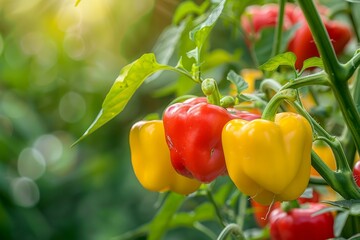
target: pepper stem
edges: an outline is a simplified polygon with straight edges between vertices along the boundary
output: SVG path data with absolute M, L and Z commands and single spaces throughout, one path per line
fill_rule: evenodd
M 230 223 L 224 228 L 218 237 L 217 240 L 222 240 L 227 239 L 227 237 L 231 234 L 232 234 L 237 237 L 237 239 L 245 240 L 245 238 L 240 228 L 237 224 L 233 223 Z
M 281 207 L 284 212 L 288 212 L 292 209 L 297 208 L 301 207 L 300 206 L 299 202 L 297 200 L 294 200 L 290 201 L 286 201 L 281 203 Z
M 297 93 L 295 89 L 285 89 L 276 93 L 271 99 L 264 110 L 263 115 L 262 113 L 262 118 L 267 120 L 274 121 L 277 111 L 280 106 L 280 105 L 284 100 L 295 101 L 297 96 Z
M 202 82 L 201 87 L 201 88 L 203 92 L 207 97 L 208 102 L 215 105 L 220 105 L 220 95 L 218 87 L 216 82 L 215 79 L 211 78 L 207 78 Z

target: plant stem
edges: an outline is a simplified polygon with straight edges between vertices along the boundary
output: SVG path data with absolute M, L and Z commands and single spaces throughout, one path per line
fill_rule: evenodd
M 279 3 L 279 11 L 276 28 L 275 27 L 274 40 L 273 47 L 271 56 L 273 57 L 281 52 L 280 51 L 280 50 L 282 38 L 282 32 L 283 28 L 284 16 L 286 0 L 280 0 Z
M 344 147 L 345 150 L 346 148 L 346 153 L 349 164 L 351 168 L 354 164 L 356 151 L 356 147 L 353 140 L 348 128 L 346 127 L 341 137 L 341 141 Z M 352 88 L 352 95 L 356 106 L 360 106 L 360 71 L 358 71 L 354 79 L 354 80 Z
M 201 84 L 201 88 L 203 92 L 207 97 L 208 102 L 212 104 L 220 106 L 220 95 L 218 87 L 216 81 L 212 78 L 206 78 Z
M 331 85 L 331 81 L 330 83 L 327 73 L 323 71 L 316 73 L 310 75 L 304 76 L 297 78 L 293 81 L 290 81 L 284 85 L 281 89 L 294 88 L 298 88 L 306 86 L 317 85 L 329 86 Z
M 338 75 L 342 72 L 342 68 L 337 58 L 333 47 L 331 43 L 330 38 L 327 32 L 323 22 L 314 4 L 313 0 L 297 0 L 303 12 L 309 26 L 317 47 L 321 57 L 323 61 L 326 72 L 334 74 L 334 78 L 338 78 Z
M 340 108 L 347 126 L 354 140 L 357 150 L 360 151 L 360 115 L 355 106 L 355 104 L 351 96 L 348 85 L 348 80 L 356 70 L 360 63 L 360 54 L 358 51 L 355 55 L 348 63 L 344 64 L 339 63 L 327 32 L 313 1 L 314 0 L 297 0 L 303 12 L 311 31 L 319 52 L 324 64 L 325 69 L 331 82 L 331 86 Z
M 312 165 L 332 188 L 338 192 L 342 196 L 346 199 L 360 198 L 360 190 L 357 186 L 352 176 L 352 172 L 350 167 L 348 163 L 344 152 L 342 146 L 337 138 L 332 136 L 317 123 L 299 104 L 295 102 L 291 102 L 298 112 L 306 117 L 310 122 L 315 132 L 321 136 L 317 138 L 326 141 L 332 149 L 335 157 L 337 167 L 337 171 L 335 172 L 330 169 L 313 150 L 311 154 Z
M 210 230 L 210 229 L 199 222 L 195 222 L 193 226 L 195 226 L 193 227 L 203 233 L 211 239 L 215 239 L 216 238 L 216 234 Z
M 265 108 L 263 113 L 261 118 L 272 121 L 275 119 L 275 116 L 280 105 L 284 100 L 295 101 L 297 96 L 297 93 L 295 89 L 285 89 L 276 93 L 271 99 Z
M 312 161 L 312 165 L 332 188 L 341 195 L 344 199 L 360 199 L 360 190 L 354 181 L 351 171 L 345 172 L 340 171 L 338 172 L 333 172 L 321 159 L 313 150 L 311 156 Z
M 343 81 L 348 81 L 352 76 L 358 67 L 359 67 L 360 63 L 360 48 L 354 55 L 347 63 L 343 64 L 344 72 L 344 73 L 348 74 L 344 77 Z
M 219 222 L 221 225 L 221 226 L 225 227 L 226 225 L 224 220 L 222 216 L 219 208 L 213 197 L 212 193 L 211 193 L 210 189 L 207 188 L 206 190 L 207 196 L 210 202 L 213 206 L 215 210 L 215 212 L 218 218 Z
M 247 198 L 249 197 L 244 194 L 241 194 L 240 198 L 239 199 L 239 204 L 238 215 L 236 221 L 241 231 L 243 230 L 244 222 L 245 218 L 245 214 L 247 206 Z
M 351 96 L 347 82 L 343 83 L 338 83 L 333 86 L 333 91 L 343 115 L 346 124 L 352 136 L 356 146 L 357 149 L 360 153 L 360 117 L 359 113 Z
M 240 228 L 237 224 L 231 223 L 232 224 L 228 224 L 222 231 L 218 237 L 217 240 L 225 240 L 228 235 L 231 234 L 231 233 L 235 235 L 238 239 L 245 240 L 245 237 L 244 237 L 242 232 Z
M 360 42 L 360 33 L 357 27 L 357 26 L 354 16 L 354 3 L 350 2 L 347 2 L 349 16 L 352 26 L 352 28 L 356 36 L 357 40 L 357 42 Z
M 175 72 L 179 74 L 181 74 L 185 76 L 193 81 L 197 83 L 199 83 L 199 81 L 195 80 L 191 74 L 187 71 L 184 70 L 177 67 L 174 67 L 166 65 L 161 65 L 163 70 L 166 70 Z

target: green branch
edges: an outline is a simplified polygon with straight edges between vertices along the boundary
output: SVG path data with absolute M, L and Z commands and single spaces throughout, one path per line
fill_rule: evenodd
M 329 36 L 327 32 L 323 22 L 314 4 L 313 0 L 297 0 L 303 12 L 309 26 L 314 39 L 318 50 L 323 61 L 325 69 L 327 73 L 334 73 L 333 77 L 337 80 L 342 73 L 343 69 L 337 58 Z
M 297 0 L 303 12 L 311 31 L 319 52 L 324 64 L 325 70 L 328 75 L 331 85 L 333 91 L 342 113 L 346 124 L 352 136 L 358 151 L 360 151 L 360 115 L 356 108 L 355 104 L 349 91 L 348 80 L 357 68 L 360 63 L 359 51 L 347 64 L 340 64 L 336 56 L 328 34 L 313 1 L 314 0 Z
M 245 237 L 244 237 L 242 232 L 240 228 L 237 224 L 232 223 L 228 225 L 222 230 L 222 231 L 218 237 L 217 240 L 224 240 L 231 234 L 233 234 L 238 238 L 236 239 L 245 240 Z
M 279 3 L 279 11 L 276 28 L 275 27 L 274 40 L 273 47 L 271 56 L 273 57 L 280 53 L 280 49 L 282 41 L 282 34 L 284 18 L 285 8 L 286 0 L 280 0 Z

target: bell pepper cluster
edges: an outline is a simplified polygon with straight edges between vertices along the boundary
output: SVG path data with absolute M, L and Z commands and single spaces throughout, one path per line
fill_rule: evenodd
M 248 195 L 257 202 L 268 205 L 276 201 L 292 200 L 298 198 L 304 191 L 308 183 L 310 172 L 310 160 L 312 140 L 311 126 L 304 117 L 295 113 L 281 113 L 277 114 L 274 121 L 260 119 L 260 115 L 238 110 L 231 108 L 226 108 L 208 103 L 206 98 L 193 98 L 184 102 L 171 105 L 166 109 L 163 115 L 163 120 L 137 122 L 132 128 L 130 134 L 130 145 L 132 162 L 135 173 L 141 184 L 147 189 L 160 192 L 170 190 L 182 194 L 188 194 L 197 190 L 201 183 L 208 183 L 222 175 L 228 175 L 241 192 Z
M 302 12 L 299 7 L 288 2 L 285 7 L 283 26 L 283 30 L 289 30 L 294 27 L 295 31 L 287 46 L 287 51 L 292 51 L 297 57 L 296 68 L 301 70 L 304 60 L 313 57 L 318 57 L 319 55 L 317 48 L 309 27 Z M 261 30 L 268 28 L 275 28 L 278 18 L 279 6 L 274 4 L 269 4 L 262 6 L 258 6 L 254 5 L 248 8 L 241 18 L 241 25 L 244 30 L 247 40 L 249 44 L 260 37 Z M 336 54 L 341 54 L 351 38 L 352 34 L 350 29 L 347 25 L 335 20 L 331 20 L 327 17 L 329 13 L 328 9 L 324 6 L 319 5 L 318 10 L 322 17 L 323 22 L 330 38 Z
M 161 192 L 170 190 L 182 194 L 189 194 L 195 191 L 199 188 L 200 184 L 201 183 L 196 180 L 185 177 L 177 173 L 172 166 L 170 160 L 170 153 L 166 143 L 165 138 L 163 123 L 161 120 L 154 120 L 150 121 L 141 121 L 134 124 L 130 132 L 131 159 L 133 168 L 137 178 L 144 188 L 152 191 Z
M 323 211 L 327 206 L 324 204 L 319 202 L 320 198 L 320 193 L 313 188 L 312 197 L 301 197 L 290 202 L 285 202 L 282 204 L 278 203 L 278 202 L 270 206 L 263 205 L 251 200 L 251 205 L 254 211 L 254 218 L 259 227 L 263 228 L 267 226 L 269 227 L 271 240 L 290 240 L 305 239 L 320 240 L 329 239 L 334 237 L 334 216 L 332 212 Z M 320 210 L 324 212 L 319 213 Z
M 177 103 L 170 106 L 165 110 L 163 120 L 141 121 L 134 124 L 130 132 L 130 145 L 132 165 L 136 176 L 144 188 L 153 191 L 161 192 L 170 190 L 182 194 L 189 194 L 197 190 L 201 183 L 208 183 L 212 181 L 217 177 L 221 175 L 227 174 L 221 138 L 222 129 L 225 124 L 232 119 L 241 118 L 249 121 L 261 117 L 258 115 L 230 108 L 226 109 L 212 104 L 207 103 L 207 99 L 203 97 L 189 99 L 182 103 Z

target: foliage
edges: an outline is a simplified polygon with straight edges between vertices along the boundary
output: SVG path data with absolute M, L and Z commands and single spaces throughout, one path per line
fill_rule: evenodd
M 313 141 L 323 141 L 333 149 L 338 169 L 332 172 L 314 151 L 311 156 L 313 166 L 323 178 L 310 178 L 310 185 L 323 192 L 336 192 L 337 198 L 324 198 L 331 207 L 324 210 L 338 212 L 334 231 L 337 237 L 354 237 L 355 226 L 358 222 L 360 192 L 350 174 L 360 142 L 358 117 L 360 75 L 357 69 L 360 63 L 359 45 L 360 19 L 355 13 L 360 10 L 360 4 L 350 1 L 318 1 L 330 8 L 330 17 L 343 22 L 352 27 L 353 39 L 341 55 L 335 56 L 331 48 L 331 41 L 325 34 L 310 0 L 288 1 L 300 6 L 311 28 L 320 30 L 314 34 L 321 57 L 315 57 L 305 60 L 302 69 L 295 69 L 296 55 L 285 50 L 298 26 L 282 31 L 282 27 L 261 29 L 258 41 L 250 42 L 240 23 L 241 17 L 246 16 L 247 6 L 274 4 L 280 7 L 287 1 L 256 0 L 152 1 L 108 1 L 95 3 L 90 0 L 64 2 L 39 0 L 24 4 L 19 1 L 0 1 L 0 174 L 0 238 L 9 239 L 209 239 L 219 238 L 254 239 L 269 238 L 269 228 L 259 228 L 254 221 L 252 208 L 247 197 L 239 191 L 227 176 L 221 176 L 209 184 L 205 184 L 193 194 L 182 196 L 172 192 L 159 194 L 144 190 L 136 179 L 131 167 L 128 136 L 131 125 L 138 120 L 162 117 L 163 110 L 170 104 L 194 96 L 203 96 L 200 83 L 209 77 L 216 80 L 216 90 L 220 97 L 229 97 L 239 110 L 257 111 L 268 117 L 278 110 L 297 111 L 309 121 L 314 132 Z M 262 77 L 254 79 L 255 92 L 246 92 L 249 85 L 241 72 L 247 69 L 261 70 Z M 275 108 L 272 102 L 276 98 L 289 100 Z M 308 95 L 312 100 L 311 106 L 305 106 Z M 276 53 L 274 46 L 281 43 Z

